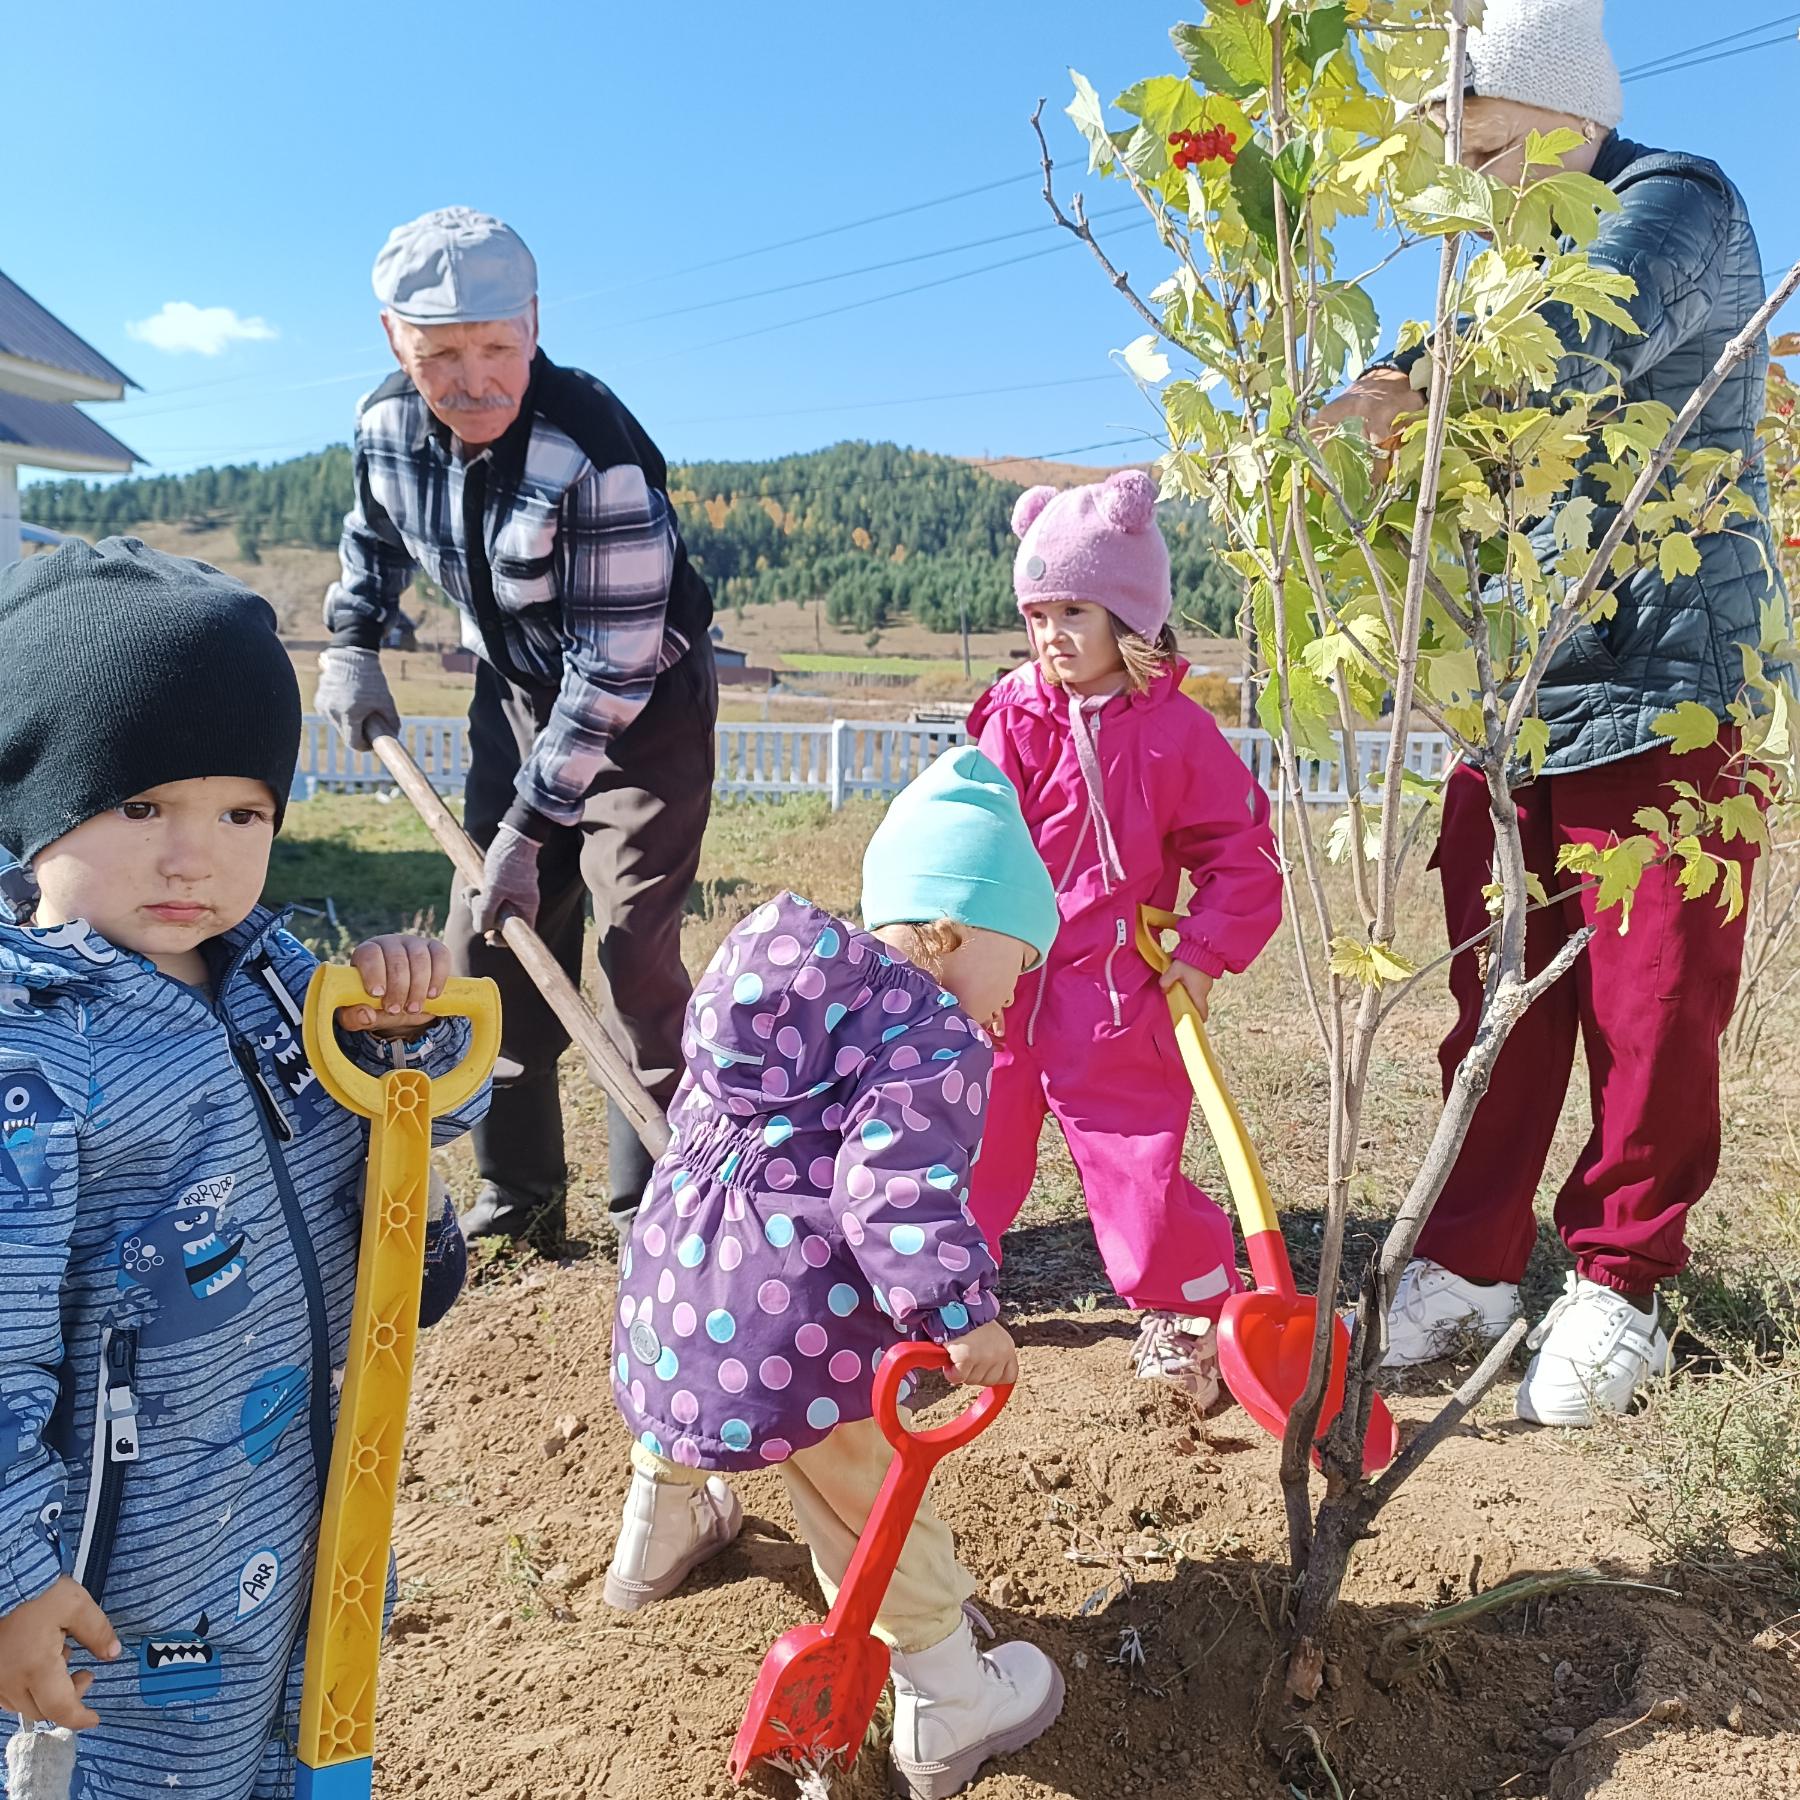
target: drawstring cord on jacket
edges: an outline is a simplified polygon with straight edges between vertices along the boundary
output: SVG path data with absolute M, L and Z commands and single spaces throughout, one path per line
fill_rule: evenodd
M 1105 891 L 1110 895 L 1116 884 L 1124 883 L 1125 873 L 1106 811 L 1104 788 L 1089 713 L 1097 714 L 1111 696 L 1103 695 L 1088 697 L 1070 693 L 1070 725 L 1078 762 L 1087 792 L 1089 817 L 1094 826 Z

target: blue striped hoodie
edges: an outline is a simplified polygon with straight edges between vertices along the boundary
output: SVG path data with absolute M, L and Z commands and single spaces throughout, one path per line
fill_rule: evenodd
M 211 993 L 180 984 L 78 924 L 44 930 L 0 922 L 0 1613 L 74 1574 L 107 1611 L 125 1654 L 97 1669 L 88 1698 L 103 1722 L 80 1737 L 75 1800 L 124 1800 L 177 1793 L 226 1800 L 291 1792 L 299 1659 L 333 1427 L 334 1376 L 346 1359 L 368 1127 L 323 1092 L 300 1045 L 299 1008 L 316 962 L 273 916 L 261 910 L 211 946 Z M 345 1048 L 371 1070 L 409 1064 L 444 1074 L 467 1050 L 468 1024 L 454 1019 L 407 1045 L 349 1034 Z M 429 1236 L 423 1318 L 439 1317 L 460 1290 L 466 1253 L 448 1209 Z M 486 1107 L 486 1091 L 436 1126 L 440 1141 L 468 1128 Z

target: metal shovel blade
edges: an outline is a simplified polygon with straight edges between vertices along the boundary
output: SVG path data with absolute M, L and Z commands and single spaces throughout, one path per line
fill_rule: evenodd
M 847 1765 L 861 1744 L 891 1669 L 887 1645 L 869 1635 L 839 1635 L 827 1623 L 795 1627 L 779 1638 L 767 1653 L 731 1754 L 731 1773 L 740 1783 L 755 1760 L 785 1756 L 797 1762 L 834 1757 Z

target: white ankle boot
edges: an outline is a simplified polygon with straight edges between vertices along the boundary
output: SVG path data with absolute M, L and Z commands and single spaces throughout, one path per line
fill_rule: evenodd
M 713 1475 L 699 1489 L 656 1480 L 634 1467 L 614 1556 L 604 1583 L 604 1600 L 616 1609 L 634 1611 L 673 1592 L 695 1568 L 727 1547 L 738 1536 L 742 1517 L 740 1504 L 725 1480 Z
M 1063 1704 L 1064 1680 L 1056 1665 L 1038 1648 L 1026 1642 L 1003 1643 L 987 1654 L 978 1649 L 967 1617 L 950 1637 L 924 1651 L 892 1653 L 895 1704 L 892 1746 L 895 1791 L 909 1800 L 943 1800 L 969 1786 L 984 1763 L 1028 1745 L 1054 1724 Z

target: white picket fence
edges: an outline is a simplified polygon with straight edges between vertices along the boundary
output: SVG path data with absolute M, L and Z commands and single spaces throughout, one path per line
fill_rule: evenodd
M 850 797 L 886 797 L 899 791 L 942 752 L 967 740 L 962 726 L 840 720 L 821 724 L 721 723 L 717 728 L 716 794 L 729 799 L 766 800 L 809 794 L 825 796 L 835 811 Z M 351 751 L 321 716 L 306 716 L 293 796 L 308 799 L 318 793 L 377 790 L 392 784 L 372 753 Z M 469 756 L 467 720 L 454 717 L 416 717 L 405 721 L 401 735 L 410 753 L 443 794 L 463 791 Z M 1272 798 L 1279 786 L 1273 740 L 1262 730 L 1231 728 L 1223 733 Z M 1337 760 L 1307 760 L 1300 765 L 1300 786 L 1309 805 L 1343 805 L 1348 797 Z M 1414 732 L 1407 737 L 1407 770 L 1431 780 L 1442 776 L 1450 759 L 1449 741 L 1436 732 Z M 1361 792 L 1371 794 L 1387 751 L 1387 732 L 1360 732 L 1357 747 Z

